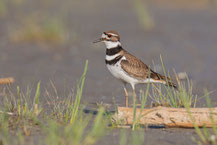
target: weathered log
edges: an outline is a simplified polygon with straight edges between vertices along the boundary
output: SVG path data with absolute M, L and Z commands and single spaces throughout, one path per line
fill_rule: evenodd
M 14 82 L 14 78 L 10 77 L 6 78 L 0 78 L 0 84 L 9 84 Z
M 217 126 L 217 108 L 192 108 L 188 111 L 184 108 L 178 108 L 160 107 L 156 107 L 154 108 L 146 109 L 142 110 L 141 115 L 140 113 L 140 109 L 136 108 L 136 119 L 138 122 L 138 124 L 145 125 L 163 125 L 166 127 L 172 127 L 191 128 L 195 126 L 193 125 L 198 125 L 196 126 L 201 127 L 205 126 L 208 127 L 212 127 L 212 122 L 210 118 L 212 113 L 212 117 L 214 122 Z M 121 126 L 122 125 L 132 125 L 133 123 L 133 108 L 122 107 L 118 107 L 117 113 L 113 116 L 113 120 L 119 122 Z

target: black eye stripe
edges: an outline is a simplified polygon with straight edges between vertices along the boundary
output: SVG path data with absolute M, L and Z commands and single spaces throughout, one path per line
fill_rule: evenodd
M 113 36 L 111 34 L 107 34 L 107 35 L 109 38 Z
M 112 34 L 104 32 L 102 33 L 106 35 L 109 37 L 110 36 L 111 38 Z

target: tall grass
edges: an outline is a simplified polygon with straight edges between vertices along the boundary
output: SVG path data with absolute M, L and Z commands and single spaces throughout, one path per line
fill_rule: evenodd
M 80 80 L 80 81 L 77 86 L 77 91 L 75 101 L 73 105 L 72 112 L 71 116 L 70 123 L 74 123 L 76 118 L 78 114 L 78 110 L 79 108 L 82 95 L 84 84 L 85 79 L 87 71 L 88 63 L 88 61 L 86 61 L 86 62 L 83 74 Z
M 203 127 L 202 131 L 197 128 L 199 127 L 195 126 L 196 132 L 199 136 L 201 140 L 202 141 L 196 142 L 199 144 L 208 144 L 217 145 L 217 128 L 216 124 L 215 124 L 213 119 L 211 107 L 212 107 L 211 102 L 208 91 L 205 88 L 204 93 L 206 97 L 206 101 L 207 105 L 210 109 L 210 118 L 212 125 L 212 129 L 210 130 L 205 127 Z
M 193 92 L 193 84 L 191 80 L 187 77 L 187 78 L 186 82 L 181 82 L 178 77 L 175 71 L 174 70 L 174 74 L 176 79 L 177 85 L 177 89 L 169 87 L 164 85 L 163 87 L 160 85 L 153 84 L 152 90 L 152 94 L 153 95 L 149 94 L 153 101 L 158 105 L 166 106 L 168 107 L 172 107 L 176 108 L 183 107 L 185 103 L 189 103 L 190 106 L 195 107 L 198 99 L 197 95 L 194 95 Z M 163 61 L 162 56 L 160 56 L 161 63 L 163 70 L 164 76 L 169 76 L 170 78 L 170 74 L 166 72 Z M 166 80 L 167 82 L 170 80 Z
M 91 145 L 96 143 L 106 132 L 106 127 L 108 123 L 107 119 L 104 116 L 105 112 L 104 108 L 100 108 L 95 118 L 93 115 L 84 115 L 80 102 L 81 100 L 86 75 L 88 66 L 88 61 L 86 61 L 83 74 L 77 85 L 76 95 L 74 99 L 70 98 L 66 98 L 65 102 L 61 103 L 62 107 L 58 107 L 52 110 L 58 112 L 45 112 L 46 109 L 43 106 L 40 101 L 41 90 L 40 87 L 40 81 L 37 85 L 35 94 L 33 98 L 33 102 L 28 102 L 25 95 L 27 94 L 31 96 L 31 93 L 23 93 L 18 85 L 16 95 L 15 95 L 10 91 L 9 95 L 12 99 L 7 98 L 4 105 L 3 111 L 0 112 L 0 135 L 5 137 L 1 141 L 4 145 L 17 144 L 21 144 L 25 140 L 23 136 L 27 136 L 31 135 L 33 128 L 37 128 L 41 133 L 46 134 L 45 139 L 41 141 L 42 144 L 63 145 Z M 42 114 L 55 113 L 59 113 L 57 118 L 49 117 L 53 115 L 46 116 L 42 119 L 37 116 L 42 113 Z M 8 138 L 13 132 L 17 132 L 13 140 L 11 140 Z M 8 114 L 7 110 L 14 111 L 9 113 Z M 56 107 L 55 103 L 52 107 Z M 88 125 L 92 125 L 91 129 Z M 61 108 L 65 108 L 62 111 Z M 43 120 L 43 123 L 40 122 Z M 53 114 L 54 116 L 57 114 Z
M 104 135 L 106 131 L 105 130 L 108 121 L 103 118 L 104 113 L 104 109 L 100 108 L 97 115 L 94 119 L 91 129 L 87 132 L 87 127 L 90 122 L 92 119 L 92 115 L 89 115 L 85 117 L 84 118 L 82 110 L 80 108 L 80 103 L 82 95 L 86 73 L 87 73 L 88 61 L 86 61 L 83 74 L 77 85 L 77 89 L 75 97 L 75 99 L 72 103 L 70 97 L 65 100 L 69 102 L 64 102 L 58 107 L 55 109 L 61 109 L 56 111 L 61 114 L 57 114 L 60 118 L 56 121 L 52 120 L 50 121 L 49 125 L 45 127 L 45 129 L 48 135 L 46 137 L 46 144 L 49 145 L 90 145 L 95 144 L 97 140 L 99 140 L 100 137 Z M 62 120 L 64 121 L 64 125 L 58 123 L 57 121 L 63 121 Z M 60 107 L 62 105 L 65 107 Z
M 37 87 L 34 99 L 34 104 L 33 108 L 34 106 L 34 111 L 33 111 L 36 116 L 41 112 L 41 109 L 39 107 L 39 103 L 40 89 L 40 81 L 37 85 Z
M 50 121 L 48 125 L 45 129 L 45 131 L 47 134 L 45 141 L 46 144 L 49 145 L 92 145 L 96 143 L 96 141 L 100 139 L 105 133 L 106 121 L 103 120 L 104 109 L 102 108 L 100 108 L 98 113 L 94 120 L 94 122 L 91 129 L 88 131 L 87 132 L 87 127 L 90 121 L 91 117 L 91 116 L 86 117 L 84 118 L 81 116 L 77 116 L 77 117 L 74 124 L 69 123 L 69 124 L 64 125 L 64 126 L 55 121 Z
M 9 139 L 8 128 L 8 118 L 6 114 L 0 114 L 0 130 L 2 137 L 0 140 L 0 142 L 4 145 L 5 143 L 6 145 Z
M 195 120 L 191 114 L 190 109 L 191 106 L 188 103 L 184 104 L 184 108 L 185 107 L 192 122 L 197 135 L 199 136 L 199 139 L 193 138 L 191 139 L 199 145 L 217 145 L 217 127 L 215 123 L 214 122 L 212 114 L 213 114 L 211 108 L 212 107 L 210 97 L 209 99 L 209 94 L 207 90 L 205 88 L 204 92 L 206 99 L 207 107 L 210 108 L 210 116 L 209 116 L 212 124 L 212 128 L 210 129 L 206 128 L 205 126 L 201 129 L 196 125 Z
M 28 85 L 26 91 L 27 92 L 23 92 L 20 87 L 21 86 L 17 86 L 16 94 L 12 92 L 10 87 L 8 86 L 6 90 L 4 87 L 3 91 L 3 95 L 4 97 L 2 100 L 3 103 L 0 104 L 0 108 L 3 109 L 0 111 L 1 113 L 3 112 L 9 115 L 14 115 L 22 117 L 23 116 L 38 116 L 42 110 L 41 109 L 39 105 L 40 89 L 40 83 L 41 82 L 37 83 L 37 86 L 35 94 L 32 101 L 30 98 L 31 98 L 31 88 L 30 90 Z
M 76 92 L 73 91 L 75 90 L 71 90 L 68 95 L 69 96 L 60 97 L 54 84 L 51 82 L 52 87 L 54 91 L 54 94 L 52 94 L 48 91 L 45 92 L 47 100 L 47 103 L 49 106 L 50 113 L 48 115 L 49 117 L 53 117 L 58 120 L 62 122 L 69 123 L 73 124 L 80 113 L 79 114 L 79 109 L 83 108 L 80 106 L 80 102 L 82 97 L 83 87 L 84 89 L 84 84 L 88 67 L 88 61 L 86 61 L 83 74 L 77 84 Z

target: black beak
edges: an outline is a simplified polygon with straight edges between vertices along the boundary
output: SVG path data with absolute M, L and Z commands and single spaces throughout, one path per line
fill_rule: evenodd
M 94 41 L 93 42 L 93 43 L 97 43 L 103 41 L 103 40 L 104 39 L 100 38 Z

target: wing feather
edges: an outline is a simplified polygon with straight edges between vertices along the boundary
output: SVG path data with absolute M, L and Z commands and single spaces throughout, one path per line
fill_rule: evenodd
M 126 58 L 126 60 L 122 60 L 121 63 L 122 69 L 126 72 L 131 76 L 136 77 L 138 79 L 146 79 L 148 75 L 148 71 L 150 70 L 148 66 L 145 64 L 139 59 L 125 51 L 124 54 L 124 55 Z
M 168 85 L 172 87 L 176 88 L 176 84 L 172 82 L 172 80 L 168 77 L 161 75 L 160 74 L 155 72 L 152 70 L 145 64 L 139 59 L 127 52 L 128 51 L 123 50 L 124 55 L 126 58 L 126 60 L 122 60 L 121 62 L 121 66 L 123 70 L 131 76 L 136 78 L 140 80 L 144 80 L 149 78 L 156 80 L 160 80 L 167 84 Z

